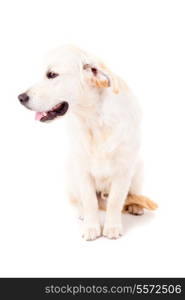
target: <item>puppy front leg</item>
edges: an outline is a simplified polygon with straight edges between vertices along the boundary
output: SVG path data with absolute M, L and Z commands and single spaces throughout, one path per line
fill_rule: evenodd
M 82 204 L 83 206 L 84 221 L 83 228 L 83 236 L 85 240 L 93 240 L 100 236 L 101 232 L 100 222 L 99 219 L 98 202 L 96 194 L 94 185 L 90 175 L 86 174 L 84 174 L 81 178 L 80 191 Z
M 122 215 L 122 211 L 124 203 L 128 193 L 131 181 L 131 177 L 130 174 L 125 174 L 123 178 L 123 176 L 116 176 L 113 181 L 112 184 L 109 196 L 107 201 L 107 209 L 104 227 L 103 231 L 103 235 L 107 237 L 112 239 L 116 239 L 119 238 L 122 234 L 122 220 L 121 222 Z

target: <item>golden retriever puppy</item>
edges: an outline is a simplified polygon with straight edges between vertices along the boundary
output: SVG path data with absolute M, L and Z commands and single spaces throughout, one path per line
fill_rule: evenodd
M 123 208 L 130 213 L 139 215 L 143 213 L 143 208 L 153 209 L 157 206 L 148 199 L 140 197 L 142 182 L 142 165 L 139 154 L 140 144 L 140 125 L 141 117 L 140 108 L 135 98 L 123 80 L 114 74 L 97 58 L 83 51 L 72 46 L 66 46 L 55 50 L 50 53 L 43 79 L 18 97 L 21 103 L 26 107 L 36 112 L 36 120 L 46 122 L 67 114 L 71 142 L 71 152 L 68 167 L 68 180 L 67 189 L 70 200 L 83 210 L 83 235 L 86 240 L 94 240 L 102 234 L 106 237 L 116 239 L 122 235 L 122 227 L 121 216 Z M 101 231 L 98 209 L 106 207 L 106 216 L 103 231 Z

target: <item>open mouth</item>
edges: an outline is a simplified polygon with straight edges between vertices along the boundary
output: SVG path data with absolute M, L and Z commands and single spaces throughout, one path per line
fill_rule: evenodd
M 39 121 L 43 122 L 55 119 L 56 117 L 64 115 L 67 111 L 69 106 L 67 102 L 63 102 L 61 103 L 60 103 L 54 106 L 51 110 L 44 112 L 36 112 L 35 119 Z

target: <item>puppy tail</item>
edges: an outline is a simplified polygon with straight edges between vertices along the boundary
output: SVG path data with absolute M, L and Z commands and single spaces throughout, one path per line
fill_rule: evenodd
M 153 210 L 157 209 L 158 205 L 147 197 L 140 195 L 132 194 L 128 194 L 128 195 L 123 208 L 122 213 L 128 212 L 128 207 L 135 204 L 141 207 L 149 210 Z M 106 211 L 106 199 L 99 198 L 98 201 L 99 205 L 99 209 L 105 211 Z
M 123 208 L 123 212 L 127 212 L 129 206 L 134 204 L 138 205 L 142 208 L 144 208 L 150 210 L 154 210 L 158 207 L 156 203 L 151 200 L 147 197 L 140 195 L 132 194 L 128 194 L 127 198 L 125 202 L 125 204 Z

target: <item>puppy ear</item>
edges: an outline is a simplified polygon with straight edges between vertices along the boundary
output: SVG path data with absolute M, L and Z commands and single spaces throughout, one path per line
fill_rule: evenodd
M 83 67 L 83 69 L 87 72 L 88 78 L 89 79 L 91 84 L 96 87 L 99 88 L 107 88 L 111 86 L 111 80 L 108 74 L 106 74 L 106 72 L 99 67 L 93 66 L 95 65 L 88 64 L 84 64 Z

